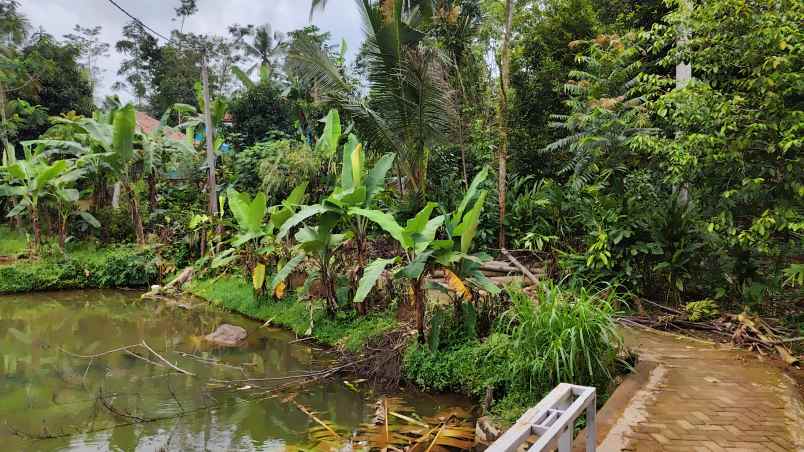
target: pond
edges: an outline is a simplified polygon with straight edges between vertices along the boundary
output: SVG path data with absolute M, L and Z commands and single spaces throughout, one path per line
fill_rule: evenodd
M 413 420 L 450 410 L 469 411 L 468 401 L 456 396 L 436 396 L 415 392 L 381 395 L 359 380 L 347 381 L 342 377 L 277 392 L 268 392 L 266 382 L 288 382 L 283 378 L 326 368 L 332 363 L 333 354 L 305 341 L 298 341 L 293 334 L 201 304 L 188 309 L 140 299 L 140 293 L 131 291 L 79 291 L 0 296 L 0 450 L 292 450 L 300 448 L 321 448 L 338 438 L 349 438 L 361 433 L 370 438 L 378 407 L 391 405 Z M 223 323 L 241 326 L 249 332 L 245 346 L 233 348 L 214 347 L 202 338 Z M 155 353 L 142 346 L 92 357 L 114 349 L 145 342 Z M 183 371 L 194 375 L 182 373 L 165 363 L 161 358 Z

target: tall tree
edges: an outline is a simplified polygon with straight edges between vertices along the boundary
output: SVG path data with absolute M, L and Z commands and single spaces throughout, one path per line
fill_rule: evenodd
M 138 21 L 132 21 L 124 26 L 122 32 L 123 38 L 115 44 L 115 49 L 120 53 L 126 56 L 118 70 L 117 74 L 124 77 L 124 81 L 115 85 L 117 89 L 127 86 L 132 90 L 138 106 L 142 106 L 151 90 L 153 79 L 149 69 L 161 63 L 162 57 L 157 39 L 152 35 Z
M 260 26 L 249 25 L 242 27 L 236 24 L 229 27 L 230 33 L 234 36 L 235 42 L 242 50 L 246 59 L 251 60 L 256 60 L 244 73 L 251 75 L 255 70 L 267 71 L 269 77 L 274 75 L 280 67 L 280 59 L 286 52 L 288 45 L 287 37 L 283 32 L 274 31 L 268 22 Z
M 85 66 L 89 74 L 90 82 L 90 90 L 94 99 L 96 86 L 104 70 L 97 66 L 97 60 L 102 57 L 109 56 L 109 44 L 100 40 L 99 36 L 102 30 L 100 25 L 93 27 L 83 27 L 76 23 L 74 29 L 74 33 L 64 35 L 63 37 L 78 48 L 81 56 L 85 59 Z
M 51 116 L 55 116 L 72 111 L 84 115 L 89 115 L 93 108 L 89 79 L 79 64 L 79 52 L 74 46 L 61 43 L 49 34 L 37 33 L 20 52 L 22 69 L 26 75 L 22 81 L 26 88 L 36 84 L 36 90 L 22 89 L 14 92 L 15 97 L 33 104 L 44 105 Z M 20 131 L 18 136 L 20 140 L 35 139 L 46 130 L 47 124 L 29 126 Z
M 500 88 L 498 110 L 499 136 L 498 155 L 499 160 L 498 177 L 499 229 L 498 245 L 502 249 L 506 248 L 505 225 L 507 181 L 508 135 L 508 96 L 510 81 L 510 65 L 511 57 L 510 46 L 514 9 L 514 0 L 505 0 L 505 15 L 502 44 L 500 51 Z
M 181 23 L 179 28 L 179 32 L 183 32 L 183 29 L 186 19 L 194 14 L 198 11 L 197 2 L 196 0 L 180 0 L 179 6 L 174 9 L 174 10 L 178 19 L 180 17 Z
M 364 62 L 367 68 L 368 95 L 363 95 L 341 71 L 336 63 L 317 46 L 303 44 L 289 53 L 288 62 L 309 81 L 320 87 L 322 98 L 349 115 L 368 144 L 375 148 L 395 151 L 399 157 L 396 165 L 400 190 L 410 196 L 411 208 L 423 205 L 427 189 L 427 169 L 431 150 L 436 144 L 445 143 L 455 123 L 454 93 L 448 83 L 446 59 L 440 50 L 425 45 L 423 30 L 432 18 L 432 1 L 411 2 L 400 0 L 362 0 L 357 3 L 365 22 L 366 37 Z M 314 8 L 322 2 L 313 2 Z

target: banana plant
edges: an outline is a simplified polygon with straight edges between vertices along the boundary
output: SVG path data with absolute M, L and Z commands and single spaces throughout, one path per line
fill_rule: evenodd
M 333 232 L 333 228 L 338 224 L 340 217 L 336 212 L 323 212 L 320 216 L 317 226 L 305 226 L 294 235 L 299 249 L 303 252 L 299 255 L 312 257 L 318 270 L 307 277 L 316 277 L 321 283 L 328 313 L 333 316 L 337 312 L 338 304 L 336 284 L 337 275 L 341 273 L 345 265 L 345 261 L 338 251 L 354 234 L 350 231 L 339 233 Z
M 243 268 L 245 277 L 249 279 L 256 293 L 261 294 L 265 287 L 267 267 L 277 264 L 277 272 L 271 283 L 271 289 L 275 297 L 280 298 L 284 292 L 284 280 L 303 259 L 303 255 L 295 257 L 283 265 L 280 259 L 284 246 L 276 236 L 277 232 L 295 212 L 305 195 L 306 182 L 296 187 L 280 205 L 268 207 L 266 196 L 262 191 L 252 198 L 249 194 L 239 192 L 232 188 L 227 189 L 228 204 L 237 225 L 237 232 L 229 241 L 230 247 L 218 255 L 212 262 L 212 267 L 215 268 L 235 262 L 239 263 Z M 268 214 L 268 222 L 263 221 Z
M 192 145 L 185 140 L 174 138 L 175 130 L 168 126 L 168 121 L 172 112 L 170 107 L 162 116 L 157 127 L 149 132 L 142 131 L 136 134 L 136 142 L 140 145 L 137 149 L 137 158 L 142 164 L 142 171 L 147 182 L 149 203 L 152 210 L 157 208 L 157 179 L 166 169 L 171 162 L 177 162 L 181 160 L 191 161 L 196 152 Z
M 77 216 L 94 228 L 99 228 L 101 223 L 89 212 L 76 207 L 80 197 L 80 192 L 75 186 L 75 182 L 84 177 L 85 171 L 81 169 L 73 167 L 65 173 L 54 179 L 51 183 L 53 189 L 51 193 L 55 200 L 55 205 L 58 216 L 58 234 L 59 246 L 63 252 L 65 248 L 67 224 L 71 216 Z
M 3 168 L 9 183 L 0 191 L 0 195 L 15 197 L 17 201 L 16 206 L 5 216 L 12 218 L 27 212 L 30 216 L 34 234 L 34 245 L 36 249 L 42 244 L 42 237 L 40 221 L 40 203 L 45 197 L 54 193 L 54 187 L 51 183 L 53 180 L 70 172 L 72 168 L 72 162 L 68 160 L 57 160 L 49 164 L 44 152 L 45 148 L 42 144 L 32 149 L 30 145 L 23 144 L 24 159 L 17 160 L 9 158 Z
M 134 105 L 129 104 L 106 114 L 108 118 L 98 117 L 92 119 L 86 118 L 79 119 L 77 123 L 89 136 L 92 143 L 102 150 L 102 162 L 120 183 L 123 189 L 128 195 L 133 224 L 137 240 L 140 245 L 146 244 L 139 200 L 133 189 L 133 181 L 131 177 L 131 168 L 137 159 L 134 146 L 136 122 Z
M 493 294 L 499 293 L 500 289 L 480 272 L 480 265 L 491 258 L 485 254 L 470 254 L 486 195 L 485 191 L 477 191 L 489 172 L 485 169 L 476 176 L 458 208 L 452 214 L 443 214 L 430 218 L 439 204 L 430 202 L 414 217 L 406 221 L 405 226 L 400 225 L 390 213 L 373 209 L 351 208 L 351 214 L 363 216 L 376 224 L 398 242 L 405 256 L 389 259 L 377 259 L 368 265 L 359 283 L 354 302 L 361 302 L 370 292 L 385 269 L 401 260 L 403 265 L 392 273 L 396 277 L 409 281 L 409 295 L 416 312 L 416 325 L 420 341 L 424 341 L 425 281 L 436 269 L 443 270 L 451 287 L 463 297 L 470 298 L 472 294 L 464 282 Z M 443 227 L 447 238 L 437 239 L 438 231 Z M 465 210 L 473 202 L 471 209 Z
M 351 208 L 372 209 L 376 204 L 376 198 L 384 190 L 386 175 L 393 165 L 395 154 L 389 153 L 382 156 L 371 169 L 366 168 L 364 147 L 353 134 L 349 134 L 346 142 L 342 147 L 342 159 L 341 174 L 337 185 L 330 194 L 317 204 L 303 207 L 283 225 L 279 233 L 281 239 L 294 227 L 312 217 L 318 216 L 322 224 L 314 231 L 310 228 L 300 236 L 309 243 L 301 248 L 313 249 L 319 265 L 319 274 L 327 294 L 328 307 L 335 308 L 334 281 L 332 277 L 337 271 L 331 264 L 336 252 L 347 239 L 353 241 L 356 255 L 352 268 L 345 270 L 352 278 L 351 284 L 353 288 L 357 286 L 357 281 L 361 276 L 366 263 L 368 236 L 368 221 L 365 217 L 353 214 Z M 316 151 L 325 156 L 332 156 L 337 152 L 341 138 L 341 125 L 337 110 L 332 109 L 326 117 L 324 130 L 316 145 Z M 332 234 L 332 228 L 339 225 L 347 232 L 341 234 Z M 366 309 L 362 301 L 356 305 L 358 312 L 365 313 Z

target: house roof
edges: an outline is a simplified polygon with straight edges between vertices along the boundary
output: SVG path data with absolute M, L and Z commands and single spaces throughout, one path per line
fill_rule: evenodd
M 143 133 L 149 134 L 158 129 L 160 125 L 160 121 L 156 119 L 144 112 L 138 111 L 136 113 L 136 125 L 138 130 Z M 186 138 L 184 134 L 172 128 L 168 127 L 165 130 L 165 134 L 168 138 L 179 141 Z

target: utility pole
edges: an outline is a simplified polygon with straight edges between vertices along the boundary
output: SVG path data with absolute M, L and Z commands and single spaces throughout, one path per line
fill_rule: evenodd
M 207 61 L 206 52 L 202 53 L 202 78 L 204 105 L 204 110 L 206 141 L 206 148 L 208 172 L 208 176 L 207 187 L 209 199 L 209 211 L 210 217 L 215 218 L 218 213 L 218 206 L 216 176 L 215 172 L 216 164 L 216 158 L 214 150 L 214 126 L 212 122 L 212 118 L 210 106 L 210 98 Z

